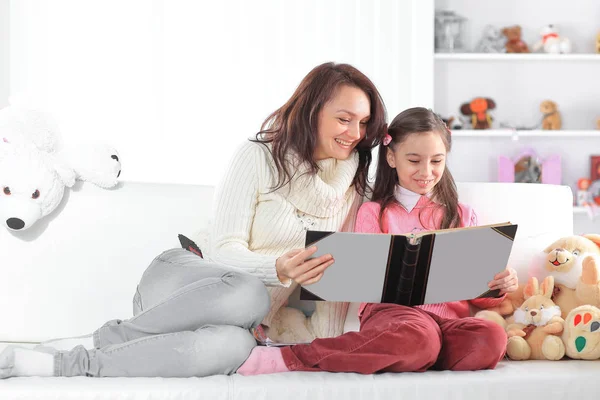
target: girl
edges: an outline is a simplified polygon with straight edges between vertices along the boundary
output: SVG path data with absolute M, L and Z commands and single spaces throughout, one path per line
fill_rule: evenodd
M 409 307 L 392 304 L 363 304 L 359 307 L 360 331 L 346 333 L 337 338 L 317 339 L 310 344 L 279 348 L 256 347 L 238 372 L 244 375 L 295 370 L 310 371 L 354 372 L 362 373 L 422 371 L 432 368 L 444 370 L 468 370 L 493 369 L 504 354 L 507 339 L 503 328 L 491 322 L 470 317 L 470 305 L 482 308 L 497 306 L 503 299 L 498 298 Z M 363 204 L 359 210 L 355 230 L 359 232 L 380 233 L 405 233 L 426 230 L 473 226 L 477 224 L 476 213 L 467 205 L 459 203 L 455 183 L 446 165 L 446 157 L 451 147 L 451 134 L 441 119 L 430 110 L 423 108 L 411 108 L 398 115 L 392 122 L 380 148 L 377 172 L 372 201 Z M 500 289 L 504 293 L 515 291 L 518 284 L 516 272 L 510 268 L 495 276 L 489 284 L 490 289 Z
M 144 272 L 134 296 L 134 315 L 131 319 L 109 321 L 89 336 L 51 341 L 49 351 L 9 348 L 0 354 L 0 378 L 16 376 L 136 376 L 187 377 L 234 373 L 247 357 L 256 343 L 248 328 L 263 324 L 270 326 L 274 316 L 297 285 L 316 282 L 333 262 L 330 255 L 311 258 L 317 248 L 303 249 L 305 229 L 336 230 L 353 226 L 361 197 L 365 190 L 372 149 L 382 141 L 385 123 L 385 107 L 375 86 L 364 74 L 348 64 L 325 63 L 314 68 L 302 81 L 289 100 L 267 118 L 255 140 L 246 142 L 238 149 L 216 192 L 214 218 L 209 247 L 203 251 L 208 260 L 181 249 L 171 249 L 158 256 Z M 319 305 L 321 335 L 329 337 L 341 334 L 348 306 L 340 302 Z M 269 310 L 269 297 L 264 285 L 271 286 L 271 306 Z

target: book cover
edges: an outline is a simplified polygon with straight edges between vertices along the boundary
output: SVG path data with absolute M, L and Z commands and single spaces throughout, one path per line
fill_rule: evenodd
M 517 225 L 507 223 L 493 225 L 425 232 L 418 234 L 401 235 L 307 231 L 306 246 L 316 245 L 318 249 L 314 257 L 331 253 L 336 261 L 316 284 L 301 287 L 301 300 L 344 301 L 354 302 L 393 303 L 411 306 L 498 296 L 499 291 L 488 291 L 487 284 L 494 275 L 506 268 L 517 229 Z

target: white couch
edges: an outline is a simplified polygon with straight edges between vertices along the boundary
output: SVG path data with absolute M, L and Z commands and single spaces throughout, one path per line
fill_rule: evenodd
M 181 233 L 192 236 L 206 225 L 210 214 L 213 188 L 204 186 L 124 182 L 115 190 L 103 190 L 87 184 L 79 184 L 64 201 L 60 209 L 32 230 L 18 234 L 0 230 L 0 342 L 33 343 L 47 339 L 89 333 L 108 319 L 129 317 L 133 311 L 131 303 L 135 287 L 142 272 L 155 255 L 167 248 L 179 246 L 177 234 Z M 542 398 L 546 399 L 591 398 L 600 390 L 600 363 L 576 361 L 544 362 L 518 362 L 502 361 L 495 371 L 465 372 L 435 372 L 363 376 L 355 374 L 311 373 L 289 373 L 255 377 L 229 376 L 181 379 L 145 378 L 16 378 L 0 381 L 0 399 L 332 399 L 427 399 L 431 398 L 472 399 Z M 572 233 L 572 195 L 569 187 L 529 184 L 459 183 L 460 199 L 476 208 L 481 224 L 509 221 L 520 224 L 509 264 L 518 269 L 521 279 L 526 279 L 526 267 L 531 256 L 556 238 Z

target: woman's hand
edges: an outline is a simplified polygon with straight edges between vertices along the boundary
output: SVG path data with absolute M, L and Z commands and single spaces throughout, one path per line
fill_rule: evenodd
M 309 285 L 318 282 L 321 278 L 325 270 L 334 263 L 333 257 L 329 254 L 324 255 L 313 259 L 309 259 L 317 250 L 316 245 L 306 249 L 300 249 L 292 250 L 280 257 L 276 261 L 276 269 L 278 277 L 281 282 L 285 282 L 286 279 L 290 279 L 302 285 Z
M 490 290 L 494 290 L 499 289 L 501 294 L 511 293 L 517 290 L 518 286 L 518 277 L 516 271 L 512 268 L 508 268 L 503 271 L 499 273 L 494 276 L 493 280 L 488 283 Z

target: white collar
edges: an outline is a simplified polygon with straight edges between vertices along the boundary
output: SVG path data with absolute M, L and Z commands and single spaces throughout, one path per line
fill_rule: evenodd
M 421 199 L 422 195 L 409 190 L 399 185 L 396 185 L 395 194 L 394 194 L 396 199 L 406 210 L 409 214 L 412 211 L 420 199 Z M 431 199 L 432 192 L 428 192 L 428 193 L 424 195 Z

